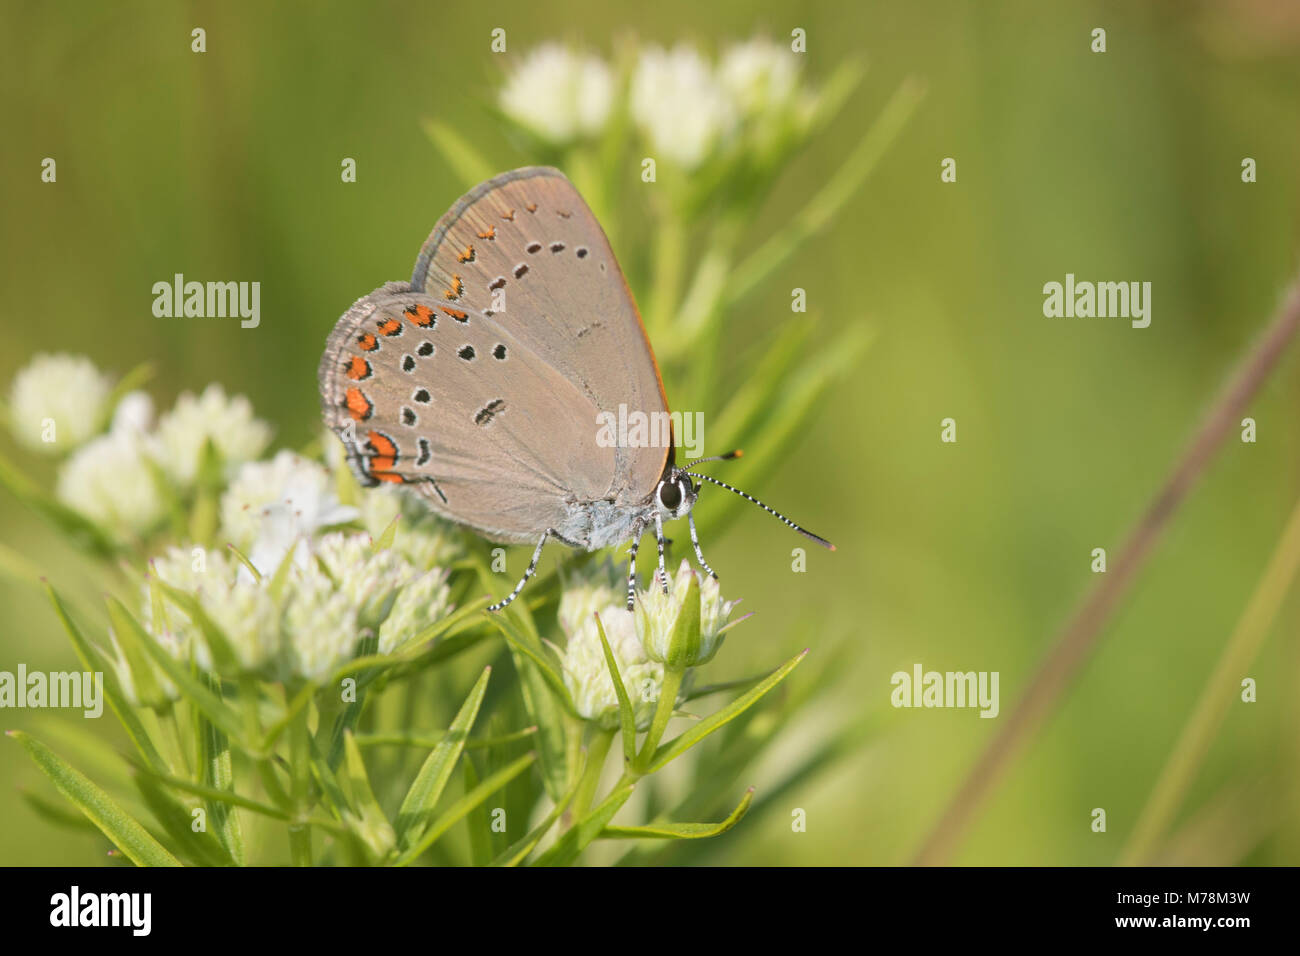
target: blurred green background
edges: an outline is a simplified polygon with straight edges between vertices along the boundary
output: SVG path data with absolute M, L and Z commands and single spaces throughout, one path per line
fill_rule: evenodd
M 810 645 L 814 658 L 847 650 L 833 675 L 804 667 L 791 681 L 821 680 L 817 706 L 787 734 L 778 764 L 847 720 L 863 725 L 862 746 L 717 841 L 711 860 L 728 863 L 893 864 L 909 860 L 1090 584 L 1090 549 L 1117 550 L 1234 361 L 1265 322 L 1296 263 L 1300 160 L 1300 12 L 1263 0 L 1211 3 L 690 3 L 671 0 L 620 12 L 613 4 L 6 3 L 0 9 L 4 147 L 0 155 L 4 387 L 37 350 L 82 352 L 118 374 L 146 359 L 159 371 L 149 388 L 164 407 L 181 391 L 219 380 L 277 426 L 277 444 L 299 448 L 318 433 L 316 368 L 325 334 L 354 298 L 388 279 L 404 279 L 431 225 L 465 188 L 419 129 L 425 116 L 452 124 L 503 171 L 535 160 L 505 138 L 488 108 L 508 60 L 549 39 L 571 40 L 607 54 L 618 37 L 702 45 L 807 30 L 806 76 L 823 81 L 845 57 L 864 57 L 868 75 L 827 134 L 787 169 L 755 232 L 755 243 L 788 219 L 832 172 L 906 76 L 925 82 L 926 99 L 863 190 L 735 316 L 720 367 L 726 390 L 745 380 L 746 343 L 790 321 L 867 325 L 876 339 L 769 481 L 751 491 L 838 543 L 837 554 L 810 552 L 808 574 L 790 574 L 791 534 L 755 510 L 711 540 L 705 500 L 700 511 L 707 557 L 754 618 L 732 635 L 711 676 L 740 677 Z M 1259 443 L 1229 442 L 1174 522 L 1076 684 L 993 794 L 954 859 L 967 864 L 1106 864 L 1114 861 L 1258 578 L 1300 489 L 1300 365 L 1288 355 L 1253 407 Z M 1253 667 L 1260 702 L 1234 705 L 1173 827 L 1183 860 L 1208 863 L 1298 863 L 1300 603 L 1292 592 Z M 98 863 L 106 843 L 53 828 L 33 815 L 17 790 L 48 788 L 19 746 L 0 743 L 0 864 Z M 72 651 L 38 590 L 0 578 L 0 670 L 74 668 Z M 262 281 L 262 327 L 242 332 L 236 320 L 160 320 L 151 315 L 152 285 L 181 271 L 189 278 Z M 930 670 L 1000 670 L 1002 718 L 982 721 L 970 710 L 893 710 L 889 676 L 918 662 Z M 1088 279 L 1152 281 L 1152 324 L 1043 318 L 1041 286 L 1070 273 Z M 76 554 L 7 496 L 0 499 L 3 537 L 75 596 L 94 599 Z M 4 711 L 2 726 L 45 731 L 62 716 Z M 790 317 L 790 288 L 808 290 L 810 314 Z M 510 54 L 493 57 L 488 34 L 506 27 Z M 957 419 L 958 444 L 939 443 L 940 419 Z M 358 159 L 358 183 L 339 182 L 343 156 Z M 43 157 L 58 159 L 58 184 L 38 180 Z M 940 184 L 941 158 L 957 158 L 958 182 Z M 207 54 L 190 53 L 192 27 L 207 29 Z M 1089 52 L 1092 28 L 1107 29 L 1108 53 Z M 1108 833 L 1090 831 L 1092 808 L 1107 809 Z M 807 833 L 790 832 L 792 807 L 807 810 Z M 1258 161 L 1258 183 L 1241 183 L 1240 161 Z

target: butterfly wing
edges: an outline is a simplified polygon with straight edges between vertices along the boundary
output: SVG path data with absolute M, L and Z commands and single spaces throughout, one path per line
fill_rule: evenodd
M 442 218 L 421 253 L 412 284 L 390 283 L 355 303 L 331 332 L 319 370 L 324 421 L 340 435 L 356 472 L 366 483 L 401 482 L 420 492 L 432 509 L 497 541 L 531 542 L 547 528 L 565 528 L 574 503 L 605 500 L 628 508 L 652 492 L 669 450 L 603 447 L 598 440 L 598 413 L 619 408 L 666 412 L 661 383 L 635 307 L 603 232 L 573 186 L 556 170 L 525 168 L 477 186 Z
M 620 403 L 631 413 L 667 414 L 667 402 L 653 353 L 629 288 L 601 226 L 575 187 L 559 170 L 549 167 L 526 167 L 497 176 L 466 194 L 439 222 L 420 252 L 410 285 L 430 295 L 452 300 L 489 328 L 511 333 L 531 354 L 581 391 L 599 411 L 618 415 Z M 669 445 L 655 448 L 614 448 L 614 477 L 604 496 L 627 508 L 641 502 L 652 492 L 667 462 Z

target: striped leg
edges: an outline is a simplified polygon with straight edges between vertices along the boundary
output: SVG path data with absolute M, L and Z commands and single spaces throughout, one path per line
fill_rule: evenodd
M 490 612 L 495 612 L 509 605 L 518 595 L 534 572 L 545 544 L 549 536 L 556 533 L 549 528 L 543 535 L 535 550 L 523 576 L 514 589 L 505 599 L 486 608 Z
M 634 607 L 636 584 L 636 562 L 640 539 L 645 528 L 639 521 L 634 527 L 631 544 L 627 588 L 627 610 L 632 611 Z
M 661 585 L 664 594 L 669 594 L 668 579 L 665 564 L 665 541 L 661 516 L 656 512 L 654 520 L 657 540 L 658 560 L 657 576 Z
M 688 522 L 691 540 L 696 554 L 699 565 L 716 581 L 718 577 L 705 560 L 698 540 L 693 514 L 688 512 Z

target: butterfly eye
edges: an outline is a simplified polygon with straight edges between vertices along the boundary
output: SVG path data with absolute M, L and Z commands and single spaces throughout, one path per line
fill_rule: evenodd
M 659 489 L 659 498 L 662 505 L 670 511 L 675 511 L 680 505 L 682 501 L 682 491 L 679 485 L 675 482 L 665 482 L 660 484 Z

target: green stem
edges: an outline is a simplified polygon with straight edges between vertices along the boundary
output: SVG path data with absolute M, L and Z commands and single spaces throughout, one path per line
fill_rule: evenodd
M 600 777 L 617 730 L 597 729 L 589 745 L 585 770 L 570 811 L 571 819 L 580 819 L 585 815 L 593 800 Z
M 647 313 L 652 330 L 665 331 L 670 327 L 672 316 L 680 297 L 683 269 L 684 224 L 672 210 L 667 210 L 660 218 L 653 249 L 651 287 Z
M 686 667 L 670 667 L 665 665 L 664 679 L 654 716 L 641 749 L 633 763 L 638 776 L 643 774 L 659 745 L 676 705 L 677 696 L 686 672 Z
M 1256 658 L 1300 567 L 1300 504 L 1297 504 L 1269 562 L 1175 746 L 1169 757 L 1119 860 L 1121 866 L 1155 862 L 1150 859 L 1181 804 L 1232 703 L 1238 699 L 1240 682 Z
M 306 819 L 310 815 L 309 796 L 311 772 L 310 761 L 310 745 L 307 708 L 303 708 L 295 717 L 289 728 L 289 757 L 291 776 L 291 798 L 294 809 L 294 817 L 289 826 L 289 839 L 291 859 L 294 866 L 312 866 L 312 850 L 311 829 Z

